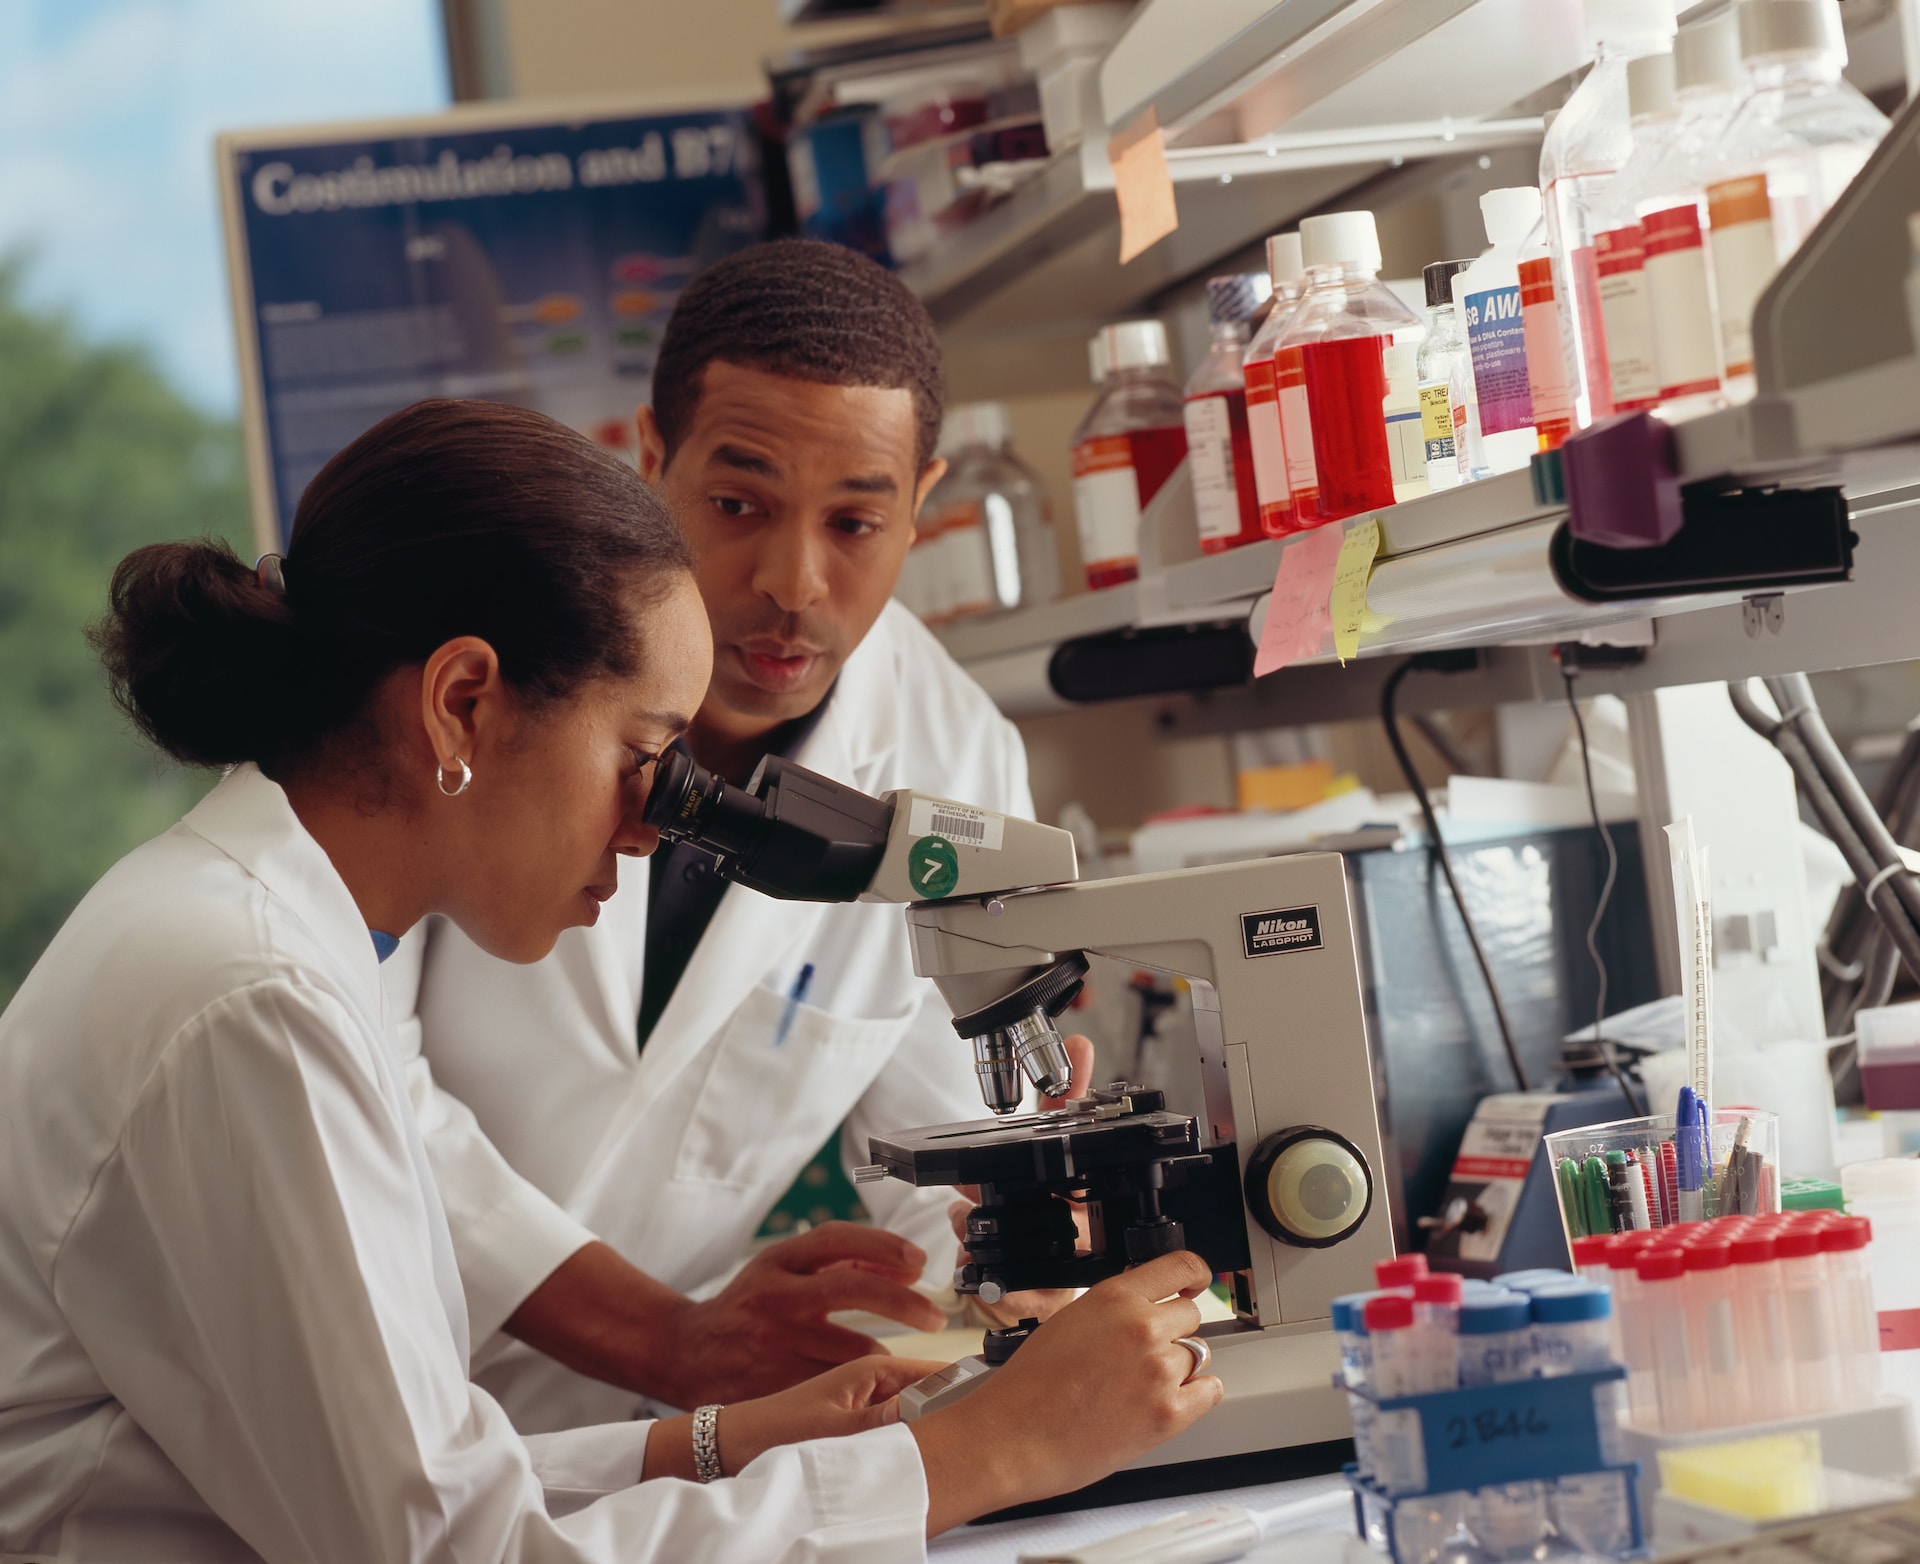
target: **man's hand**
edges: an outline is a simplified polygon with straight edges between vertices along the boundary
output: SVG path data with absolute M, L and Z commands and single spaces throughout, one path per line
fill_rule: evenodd
M 1026 1318 L 1045 1320 L 1073 1299 L 1073 1289 L 1038 1289 L 1006 1295 L 996 1306 L 975 1300 L 979 1309 L 1004 1327 Z M 1089 1094 L 1096 1053 L 1091 1039 L 1075 1033 L 1062 1039 L 1072 1067 L 1069 1091 L 1061 1097 L 1041 1097 L 1038 1102 L 1039 1111 L 1049 1111 Z M 978 1187 L 960 1186 L 963 1199 L 950 1205 L 949 1216 L 957 1238 L 964 1244 L 967 1216 L 979 1202 Z M 1073 1216 L 1083 1242 L 1087 1236 L 1086 1214 L 1081 1206 L 1073 1207 Z
M 604 1243 L 588 1244 L 556 1269 L 507 1322 L 507 1332 L 576 1371 L 681 1407 L 740 1401 L 785 1390 L 829 1367 L 881 1351 L 871 1338 L 828 1322 L 828 1314 L 849 1309 L 871 1312 L 915 1330 L 939 1330 L 947 1324 L 943 1311 L 909 1285 L 920 1277 L 926 1258 L 917 1247 L 888 1232 L 839 1221 L 763 1248 L 715 1298 L 695 1303 L 639 1271 Z

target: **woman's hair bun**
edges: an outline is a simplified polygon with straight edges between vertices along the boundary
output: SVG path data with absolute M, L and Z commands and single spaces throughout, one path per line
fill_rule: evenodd
M 274 756 L 284 742 L 284 713 L 296 694 L 290 687 L 294 659 L 292 617 L 287 594 L 261 582 L 224 541 L 204 540 L 142 546 L 122 560 L 112 578 L 109 611 L 89 634 L 106 667 L 114 697 L 139 728 L 172 757 L 191 765 L 222 766 Z

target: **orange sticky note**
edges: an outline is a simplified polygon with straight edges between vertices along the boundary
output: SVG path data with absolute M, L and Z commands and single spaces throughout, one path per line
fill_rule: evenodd
M 1150 107 L 1134 123 L 1107 143 L 1121 221 L 1120 261 L 1123 265 L 1178 228 L 1173 184 L 1155 108 Z
M 1342 528 L 1322 527 L 1288 542 L 1281 556 L 1254 665 L 1255 677 L 1264 676 L 1302 658 L 1318 655 L 1330 625 L 1329 602 L 1342 546 Z

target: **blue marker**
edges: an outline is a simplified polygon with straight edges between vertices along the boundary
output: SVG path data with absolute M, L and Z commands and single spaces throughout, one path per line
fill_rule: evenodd
M 814 965 L 809 962 L 802 966 L 789 992 L 774 1038 L 774 1046 L 779 1047 L 787 1040 L 799 1006 L 806 999 L 815 971 Z
M 1704 1219 L 1704 1190 L 1706 1170 L 1703 1152 L 1705 1117 L 1703 1104 L 1691 1086 L 1684 1085 L 1679 1088 L 1675 1130 L 1676 1179 L 1679 1195 L 1679 1219 L 1683 1222 L 1696 1222 Z

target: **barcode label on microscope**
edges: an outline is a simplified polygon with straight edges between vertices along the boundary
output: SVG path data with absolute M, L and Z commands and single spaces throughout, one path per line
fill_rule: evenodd
M 958 845 L 996 851 L 1002 848 L 1004 821 L 994 813 L 946 801 L 916 796 L 913 800 L 909 819 L 910 833 L 915 837 L 937 834 Z
M 1244 953 L 1249 958 L 1324 947 L 1317 905 L 1242 914 Z

